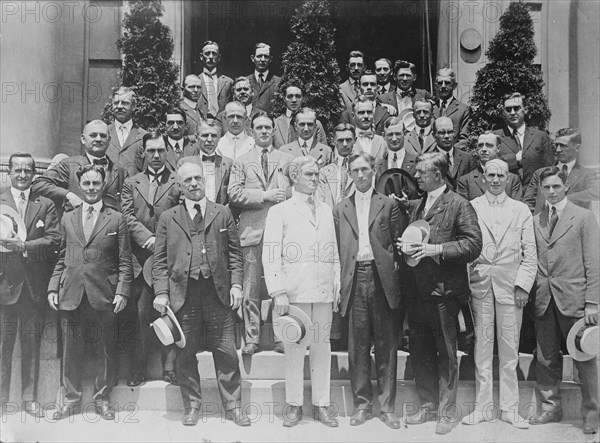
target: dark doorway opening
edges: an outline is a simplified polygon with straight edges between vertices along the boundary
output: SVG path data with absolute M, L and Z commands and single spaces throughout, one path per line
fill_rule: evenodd
M 428 61 L 432 63 L 431 70 L 435 69 L 437 33 L 439 14 L 439 2 L 435 0 L 361 0 L 332 0 L 331 5 L 334 24 L 336 28 L 336 50 L 341 72 L 341 80 L 347 77 L 346 63 L 349 50 L 358 49 L 365 53 L 368 68 L 372 69 L 375 60 L 384 56 L 390 60 L 405 59 L 416 63 L 418 74 L 417 87 L 430 89 Z M 240 0 L 204 0 L 191 2 L 191 29 L 185 31 L 190 33 L 191 51 L 190 57 L 192 72 L 197 73 L 201 71 L 199 56 L 202 43 L 208 39 L 219 43 L 222 55 L 220 72 L 231 77 L 250 74 L 253 69 L 250 57 L 255 43 L 261 41 L 271 45 L 274 58 L 271 70 L 281 75 L 281 55 L 293 37 L 288 24 L 296 8 L 303 3 L 298 0 L 268 0 L 262 1 Z M 431 53 L 428 58 L 426 15 L 426 4 L 428 9 L 429 35 Z

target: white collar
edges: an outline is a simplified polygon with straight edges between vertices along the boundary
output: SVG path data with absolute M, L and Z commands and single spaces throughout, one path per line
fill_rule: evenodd
M 427 197 L 429 200 L 438 198 L 443 194 L 447 187 L 446 183 L 445 185 L 444 183 L 441 187 L 433 191 L 427 193 L 428 197 Z
M 184 102 L 191 108 L 193 109 L 197 109 L 196 108 L 197 103 L 196 102 L 191 100 L 186 97 L 183 97 Z
M 105 155 L 101 157 L 95 157 L 86 152 L 85 154 L 88 159 L 90 164 L 94 164 L 94 160 L 101 160 L 106 158 L 108 162 L 108 157 Z
M 130 132 L 133 126 L 133 120 L 131 119 L 124 123 L 119 122 L 115 120 L 115 128 L 116 126 L 117 130 L 120 130 L 121 127 L 125 127 L 125 129 L 129 132 Z
M 286 117 L 291 118 L 292 116 L 292 112 L 291 110 L 286 108 Z
M 493 204 L 503 205 L 506 200 L 508 197 L 505 191 L 498 195 L 494 195 L 487 190 L 486 190 L 484 194 L 486 198 L 487 201 L 490 205 Z
M 384 85 L 379 85 L 381 89 L 385 88 L 386 90 L 386 92 L 390 92 L 391 82 L 389 82 Z
M 255 149 L 258 151 L 259 155 L 263 155 L 262 154 L 263 149 L 268 149 L 268 152 L 269 154 L 273 152 L 274 150 L 273 144 L 272 146 L 271 144 L 268 148 L 264 148 L 259 146 L 255 144 Z
M 28 201 L 30 196 L 31 188 L 29 188 L 23 191 L 21 191 L 11 186 L 11 188 L 10 189 L 15 203 L 17 203 L 20 198 L 21 193 L 24 193 L 25 197 L 25 200 Z
M 183 149 L 184 145 L 184 140 L 183 138 L 179 140 L 172 139 L 171 137 L 168 137 L 169 144 L 173 147 L 174 150 L 176 143 L 179 143 L 180 149 Z
M 298 200 L 302 202 L 307 202 L 308 198 L 312 196 L 315 203 L 317 199 L 315 199 L 313 194 L 306 194 L 296 191 L 295 187 L 293 187 L 292 190 L 292 195 L 291 197 Z
M 205 75 L 216 76 L 217 69 L 215 68 L 211 71 L 205 68 L 203 68 L 203 74 Z
M 269 70 L 267 70 L 262 73 L 261 73 L 256 70 L 255 70 L 254 74 L 257 82 L 259 81 L 259 75 L 263 74 L 263 81 L 266 81 L 267 78 L 269 73 Z
M 417 131 L 417 135 L 419 134 L 421 129 L 423 129 L 424 133 L 424 136 L 431 134 L 432 129 L 432 125 L 428 125 L 427 127 L 423 128 L 417 125 L 415 128 L 416 133 Z
M 525 131 L 525 128 L 526 126 L 524 122 L 520 127 L 516 129 L 516 131 L 519 136 L 523 136 Z M 513 129 L 509 127 L 511 134 L 514 130 Z
M 558 161 L 557 166 L 561 170 L 563 165 L 566 165 L 569 172 L 571 171 L 574 166 L 576 162 L 576 159 L 575 159 L 570 162 L 566 163 L 559 162 Z
M 370 200 L 373 194 L 373 189 L 371 186 L 367 191 L 363 193 L 357 189 L 355 191 L 356 198 L 363 200 Z
M 553 205 L 551 204 L 547 202 L 546 203 L 549 208 L 550 212 L 552 207 L 553 206 L 557 208 L 555 209 L 559 212 L 562 211 L 565 207 L 568 201 L 568 199 L 566 197 L 557 203 Z
M 89 207 L 93 207 L 95 212 L 99 213 L 102 208 L 103 204 L 103 200 L 102 199 L 92 205 L 89 204 L 85 202 L 82 203 L 82 211 L 85 215 L 88 211 Z
M 302 148 L 303 143 L 306 142 L 307 146 L 307 149 L 310 151 L 311 148 L 314 140 L 314 136 L 306 140 L 304 140 L 300 137 L 298 137 L 297 141 L 300 147 Z
M 155 171 L 151 166 L 147 166 L 147 169 L 154 174 L 158 175 L 159 174 L 163 174 L 161 173 L 165 170 L 165 166 L 164 165 L 157 171 Z
M 448 107 L 450 103 L 454 100 L 454 97 L 451 95 L 446 101 L 446 108 Z M 443 101 L 444 100 L 440 98 L 439 100 L 440 106 L 441 108 L 441 105 Z
M 188 213 L 190 213 L 192 209 L 195 209 L 194 206 L 199 203 L 202 212 L 202 216 L 204 216 L 206 209 L 207 200 L 206 196 L 201 199 L 202 200 L 196 201 L 194 201 L 187 198 L 184 198 L 185 203 Z
M 247 140 L 246 139 L 246 134 L 244 130 L 237 135 L 232 134 L 230 131 L 227 131 L 226 136 L 230 142 L 232 142 L 237 138 L 238 138 L 243 141 Z

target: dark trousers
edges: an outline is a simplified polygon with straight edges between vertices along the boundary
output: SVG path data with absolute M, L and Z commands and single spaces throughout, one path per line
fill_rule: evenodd
M 556 306 L 553 298 L 550 303 L 545 313 L 540 317 L 535 317 L 535 324 L 537 339 L 537 358 L 536 367 L 537 385 L 536 389 L 539 396 L 542 400 L 542 410 L 557 412 L 562 409 L 559 387 L 562 377 L 562 356 L 560 352 L 562 339 L 567 337 L 569 331 L 579 318 L 564 316 Z M 598 365 L 597 358 L 586 361 L 580 361 L 574 360 L 581 382 L 581 390 L 582 396 L 581 413 L 584 418 L 594 422 L 598 421 L 599 400 L 598 381 Z
M 416 297 L 407 301 L 410 327 L 411 331 L 410 344 L 410 352 L 415 378 L 416 387 L 422 406 L 432 409 L 436 409 L 439 402 L 439 410 L 442 415 L 452 418 L 455 413 L 458 382 L 458 366 L 457 351 L 458 315 L 460 308 L 460 302 L 454 297 Z
M 176 345 L 163 346 L 150 326 L 150 323 L 157 319 L 160 315 L 153 307 L 154 293 L 153 289 L 147 285 L 141 273 L 133 282 L 130 300 L 127 306 L 122 312 L 124 321 L 119 325 L 122 327 L 121 332 L 127 355 L 132 357 L 130 372 L 145 375 L 148 362 L 148 358 L 152 348 L 160 348 L 163 371 L 173 371 L 175 367 Z
M 189 279 L 186 299 L 182 307 L 176 314 L 186 339 L 186 347 L 178 348 L 176 362 L 177 379 L 179 384 L 185 408 L 200 408 L 202 398 L 196 353 L 201 349 L 207 349 L 212 351 L 219 390 L 223 405 L 227 411 L 241 406 L 241 377 L 237 352 L 235 346 L 235 322 L 232 311 L 229 306 L 224 306 L 218 297 L 212 278 L 205 279 L 200 276 L 200 280 Z
M 371 409 L 373 398 L 371 379 L 371 343 L 374 343 L 379 405 L 381 412 L 394 412 L 396 391 L 397 356 L 395 316 L 395 312 L 389 307 L 375 264 L 364 266 L 357 264 L 354 294 L 349 309 L 349 336 L 348 351 L 351 387 L 353 393 L 354 405 L 356 409 Z
M 39 353 L 43 330 L 44 307 L 42 303 L 33 302 L 26 284 L 24 282 L 22 292 L 17 302 L 11 305 L 0 305 L 0 403 L 9 401 L 13 353 L 17 335 L 20 339 L 21 355 L 21 401 L 36 401 L 37 383 L 39 368 Z
M 83 376 L 86 348 L 91 349 L 95 355 L 93 365 L 95 378 L 93 400 L 108 400 L 114 382 L 118 355 L 117 350 L 117 317 L 112 310 L 102 311 L 94 309 L 90 304 L 85 293 L 81 302 L 75 310 L 69 311 L 60 310 L 60 317 L 63 349 L 61 387 L 63 403 L 76 403 L 81 401 L 82 395 L 82 386 L 81 381 Z

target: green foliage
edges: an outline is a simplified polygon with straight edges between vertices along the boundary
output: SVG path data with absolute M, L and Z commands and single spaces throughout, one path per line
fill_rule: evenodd
M 160 21 L 164 9 L 160 0 L 129 1 L 130 8 L 123 21 L 123 37 L 117 41 L 117 46 L 123 56 L 123 65 L 119 73 L 119 83 L 114 87 L 127 86 L 136 91 L 138 98 L 134 119 L 138 125 L 148 130 L 164 130 L 164 115 L 169 108 L 177 105 L 180 98 L 180 92 L 178 84 L 179 67 L 171 61 L 173 54 L 174 45 L 170 29 Z M 112 121 L 110 101 L 105 107 L 103 114 L 103 119 L 108 122 Z
M 330 129 L 333 122 L 338 120 L 340 112 L 339 87 L 339 69 L 335 54 L 335 29 L 331 19 L 330 6 L 328 0 L 308 0 L 295 11 L 290 23 L 291 29 L 295 37 L 283 54 L 282 59 L 283 74 L 279 90 L 276 94 L 273 108 L 276 116 L 285 112 L 285 89 L 291 84 L 297 84 L 302 88 L 304 95 L 303 105 L 315 110 L 320 120 Z
M 543 93 L 544 84 L 541 69 L 532 63 L 537 52 L 534 39 L 533 23 L 526 5 L 520 1 L 511 3 L 500 19 L 500 29 L 491 42 L 486 53 L 489 62 L 478 71 L 476 81 L 470 103 L 473 109 L 470 131 L 473 139 L 485 130 L 502 128 L 504 122 L 502 111 L 503 102 L 501 97 L 512 92 L 519 92 L 525 95 L 528 112 L 526 116 L 526 124 L 541 129 L 545 129 L 551 115 L 546 98 Z

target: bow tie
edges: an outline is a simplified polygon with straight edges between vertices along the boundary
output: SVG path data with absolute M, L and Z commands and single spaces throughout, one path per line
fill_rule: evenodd
M 400 91 L 400 94 L 402 98 L 408 97 L 406 96 L 412 97 L 416 94 L 415 93 L 414 89 L 410 89 L 409 91 Z
M 216 154 L 212 154 L 214 155 L 203 155 L 202 157 L 202 161 L 209 162 L 215 162 Z
M 108 161 L 106 157 L 102 158 L 93 160 L 93 165 L 107 166 L 108 165 Z
M 358 137 L 363 138 L 367 138 L 371 139 L 374 137 L 374 133 L 370 130 L 358 130 Z

